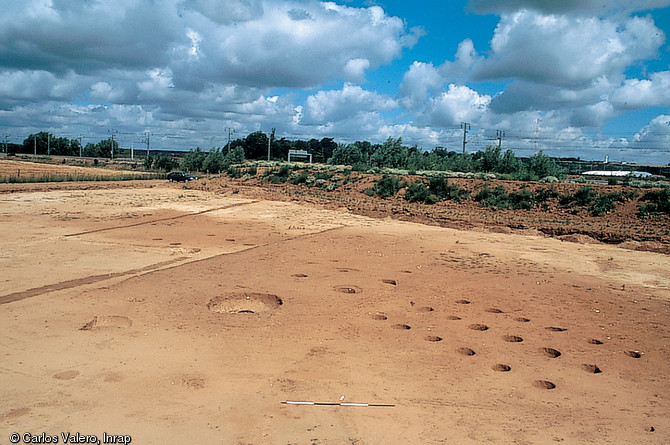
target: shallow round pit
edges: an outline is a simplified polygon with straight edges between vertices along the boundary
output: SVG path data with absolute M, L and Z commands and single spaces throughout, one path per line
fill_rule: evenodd
M 132 327 L 132 323 L 131 319 L 125 316 L 113 315 L 108 315 L 106 316 L 96 316 L 90 321 L 80 328 L 80 330 L 86 331 L 106 329 L 120 329 Z
M 638 351 L 625 351 L 624 354 L 632 358 L 638 359 L 641 358 L 642 354 Z
M 550 358 L 556 358 L 560 356 L 561 352 L 555 349 L 551 348 L 541 348 L 539 352 L 544 355 Z
M 511 368 L 509 365 L 503 364 L 497 364 L 492 367 L 492 368 L 494 371 L 503 372 L 508 372 L 512 369 Z
M 523 317 L 519 317 L 515 318 L 515 321 L 520 322 L 527 323 L 525 322 L 530 322 L 531 320 L 527 318 Z
M 549 381 L 545 380 L 537 380 L 533 382 L 533 386 L 537 388 L 550 390 L 556 388 L 555 384 Z
M 596 345 L 602 345 L 603 343 L 603 342 L 597 339 L 592 339 L 588 340 L 588 343 Z
M 348 294 L 354 294 L 362 292 L 362 290 L 360 287 L 353 285 L 342 285 L 338 286 L 335 286 L 334 289 L 336 292 Z
M 379 313 L 375 314 L 371 314 L 371 318 L 375 320 L 382 321 L 386 320 L 389 318 L 384 314 Z
M 523 342 L 523 338 L 519 336 L 513 335 L 505 335 L 507 336 L 503 336 L 503 340 L 507 342 L 517 343 L 519 342 Z
M 419 312 L 432 312 L 435 310 L 431 307 L 427 306 L 421 306 L 423 307 L 418 307 L 416 310 Z
M 395 324 L 391 327 L 394 329 L 401 330 L 410 330 L 411 328 L 412 327 L 406 324 Z
M 239 293 L 232 293 L 216 297 L 206 305 L 211 312 L 229 314 L 253 314 L 274 311 L 284 304 L 278 296 L 270 294 L 245 292 Z
M 464 299 L 459 299 L 461 300 L 456 300 L 456 303 L 459 304 L 464 304 L 464 305 L 472 303 L 468 300 Z
M 553 326 L 549 326 L 551 327 L 546 327 L 545 329 L 552 332 L 563 332 L 567 330 L 566 328 L 557 327 Z
M 596 365 L 590 364 L 583 364 L 581 367 L 583 370 L 589 373 L 595 374 L 602 373 L 601 369 Z
M 459 348 L 458 348 L 456 352 L 462 355 L 469 356 L 473 356 L 476 354 L 475 351 L 469 348 L 463 347 Z
M 457 316 L 453 315 L 451 315 L 446 317 L 447 320 L 461 320 L 461 318 Z
M 80 375 L 80 372 L 76 370 L 70 370 L 68 371 L 63 371 L 56 373 L 52 375 L 53 378 L 59 380 L 71 380 L 75 378 Z
M 307 274 L 301 273 L 295 273 L 297 274 L 292 274 L 291 277 L 296 278 L 307 278 L 308 276 Z
M 442 337 L 436 336 L 426 336 L 425 339 L 426 341 L 433 342 L 440 342 L 443 340 Z
M 487 325 L 481 324 L 470 324 L 468 327 L 469 329 L 474 330 L 481 331 L 485 331 L 489 329 Z
M 490 313 L 499 314 L 503 313 L 503 311 L 497 308 L 489 308 L 485 309 L 485 311 Z
M 397 281 L 392 279 L 383 279 L 382 281 L 383 283 L 395 286 L 397 285 Z

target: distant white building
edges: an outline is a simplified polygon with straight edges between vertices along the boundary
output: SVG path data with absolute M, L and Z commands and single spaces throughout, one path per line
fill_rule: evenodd
M 639 178 L 647 178 L 653 175 L 647 172 L 637 171 L 587 171 L 587 172 L 580 173 L 584 176 L 592 176 L 615 177 L 624 177 L 629 176 Z

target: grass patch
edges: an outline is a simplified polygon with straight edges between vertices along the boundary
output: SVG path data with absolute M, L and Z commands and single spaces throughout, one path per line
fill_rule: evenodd
M 15 183 L 19 184 L 26 183 L 43 183 L 66 182 L 101 181 L 118 181 L 141 180 L 164 179 L 168 176 L 164 173 L 149 173 L 151 174 L 135 175 L 126 174 L 118 175 L 56 175 L 34 176 L 13 176 L 0 178 L 0 183 Z

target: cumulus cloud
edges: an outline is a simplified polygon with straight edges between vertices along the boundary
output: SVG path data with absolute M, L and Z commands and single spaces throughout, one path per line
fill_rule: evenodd
M 420 120 L 428 125 L 442 127 L 447 127 L 456 126 L 463 122 L 478 122 L 487 111 L 491 100 L 490 95 L 481 95 L 467 86 L 450 84 L 447 91 L 431 99 L 426 110 Z
M 354 8 L 314 1 L 292 2 L 264 2 L 261 15 L 248 21 L 212 26 L 211 22 L 201 23 L 201 17 L 186 13 L 186 20 L 201 36 L 198 47 L 199 60 L 195 60 L 182 50 L 183 58 L 173 66 L 176 84 L 198 80 L 203 84 L 210 82 L 227 82 L 258 87 L 313 87 L 334 79 L 359 82 L 363 80 L 365 72 L 390 62 L 401 55 L 402 50 L 412 45 L 412 32 L 408 32 L 402 19 L 389 16 L 379 7 Z M 184 50 L 193 47 L 189 44 Z
M 635 61 L 655 57 L 660 46 L 664 41 L 664 33 L 658 29 L 650 18 L 631 17 L 619 22 L 591 17 L 574 19 L 566 16 L 544 15 L 524 10 L 503 17 L 495 31 L 491 44 L 491 55 L 476 68 L 474 76 L 480 80 L 512 78 L 563 86 L 587 84 L 601 76 L 619 75 Z
M 261 0 L 227 0 L 224 2 L 217 0 L 184 0 L 179 3 L 180 8 L 196 11 L 214 22 L 227 25 L 235 23 L 248 21 L 262 16 L 263 12 L 263 6 Z
M 666 106 L 670 103 L 670 71 L 664 71 L 662 72 L 652 73 L 648 79 L 627 79 L 622 86 L 613 93 L 611 99 L 613 104 L 620 109 L 637 109 L 649 107 Z
M 72 71 L 81 74 L 101 73 L 110 69 L 131 71 L 141 75 L 149 70 L 170 68 L 177 87 L 202 90 L 209 82 L 242 84 L 257 87 L 314 87 L 337 78 L 350 81 L 362 81 L 366 71 L 391 62 L 415 42 L 415 33 L 408 31 L 400 18 L 388 16 L 380 7 L 354 8 L 311 0 L 280 1 L 238 0 L 223 2 L 211 0 L 120 0 L 116 2 L 83 2 L 76 0 L 60 0 L 54 1 L 29 0 L 11 5 L 11 13 L 0 16 L 0 67 L 61 73 Z
M 549 14 L 561 14 L 568 13 L 602 15 L 625 12 L 631 12 L 665 7 L 670 5 L 670 0 L 563 0 L 559 1 L 553 0 L 470 0 L 468 4 L 469 9 L 478 13 L 487 14 L 502 14 L 527 9 Z
M 142 68 L 166 64 L 169 60 L 169 50 L 174 44 L 185 40 L 172 0 L 121 0 L 113 2 L 87 2 L 64 0 L 46 2 L 38 0 L 28 0 L 24 2 L 15 2 L 10 13 L 5 10 L 0 18 L 0 67 L 19 69 L 42 70 L 61 73 L 71 70 L 81 73 L 89 73 L 112 68 Z
M 467 39 L 459 43 L 454 62 L 448 61 L 437 67 L 430 63 L 415 61 L 404 75 L 399 88 L 399 95 L 402 106 L 408 109 L 414 109 L 422 107 L 425 103 L 427 98 L 441 91 L 446 84 L 456 82 L 463 82 L 469 78 L 474 67 L 484 59 L 476 53 L 472 40 Z
M 656 117 L 647 125 L 634 135 L 633 141 L 639 143 L 640 148 L 650 144 L 655 148 L 664 147 L 665 151 L 670 151 L 670 116 L 662 114 Z
M 428 97 L 438 91 L 445 82 L 439 71 L 432 63 L 427 63 L 415 61 L 404 75 L 403 80 L 399 88 L 400 103 L 407 109 L 414 109 L 423 106 Z
M 397 102 L 389 97 L 372 92 L 364 90 L 359 86 L 346 83 L 341 90 L 321 91 L 308 97 L 302 111 L 301 125 L 322 125 L 352 119 L 361 119 L 361 116 L 368 114 L 375 114 L 393 110 L 397 107 Z

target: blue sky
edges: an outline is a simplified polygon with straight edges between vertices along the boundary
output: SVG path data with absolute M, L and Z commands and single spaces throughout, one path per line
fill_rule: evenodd
M 382 142 L 389 137 L 402 137 L 405 143 L 429 149 L 439 146 L 460 150 L 460 122 L 472 124 L 467 150 L 478 150 L 495 141 L 496 130 L 506 131 L 503 146 L 528 156 L 538 147 L 553 155 L 667 164 L 670 160 L 670 0 L 470 0 L 443 2 L 382 0 L 378 1 L 256 0 L 87 0 L 0 0 L 4 12 L 0 20 L 0 130 L 18 144 L 31 133 L 44 130 L 70 138 L 84 135 L 84 142 L 98 142 L 114 130 L 122 146 L 139 145 L 146 131 L 152 134 L 152 147 L 161 149 L 223 146 L 229 127 L 240 138 L 253 131 L 277 129 L 277 136 L 304 139 L 330 137 L 343 143 L 359 140 Z

